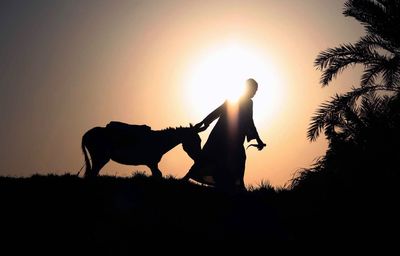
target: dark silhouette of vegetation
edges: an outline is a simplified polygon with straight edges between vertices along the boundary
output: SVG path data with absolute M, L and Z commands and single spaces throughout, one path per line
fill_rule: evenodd
M 376 245 L 385 244 L 388 248 L 393 247 L 397 236 L 389 236 L 387 230 L 397 229 L 399 212 L 393 203 L 398 201 L 398 186 L 400 159 L 400 38 L 399 28 L 400 14 L 400 0 L 378 1 L 352 0 L 345 3 L 344 15 L 354 17 L 363 24 L 367 34 L 354 44 L 346 44 L 322 52 L 316 59 L 315 64 L 322 72 L 321 82 L 323 86 L 328 85 L 334 77 L 350 65 L 361 64 L 365 67 L 359 86 L 344 94 L 334 96 L 331 101 L 323 103 L 312 118 L 308 132 L 308 138 L 313 142 L 323 132 L 328 141 L 328 148 L 324 156 L 320 157 L 311 167 L 299 170 L 291 181 L 289 187 L 293 193 L 303 199 L 302 203 L 311 203 L 311 208 L 303 205 L 300 209 L 321 211 L 317 213 L 308 212 L 305 217 L 312 222 L 312 230 L 327 238 L 325 242 L 329 240 L 337 246 L 342 241 L 351 241 L 354 246 L 357 240 Z M 310 228 L 306 225 L 300 225 L 301 228 Z M 315 223 L 320 223 L 320 227 L 314 227 Z
M 400 0 L 385 1 L 350 0 L 345 3 L 344 15 L 354 17 L 365 27 L 366 35 L 361 38 L 354 44 L 344 44 L 338 47 L 329 49 L 319 54 L 315 61 L 315 65 L 322 70 L 321 83 L 324 87 L 342 71 L 349 66 L 361 63 L 365 68 L 361 79 L 360 86 L 342 95 L 335 95 L 331 101 L 322 104 L 313 117 L 308 132 L 308 138 L 312 141 L 316 140 L 323 130 L 329 143 L 326 155 L 318 159 L 312 167 L 303 169 L 298 172 L 292 181 L 291 187 L 295 189 L 315 189 L 331 191 L 348 190 L 359 188 L 370 190 L 373 185 L 383 188 L 394 186 L 394 182 L 399 176 L 398 171 L 400 164 L 398 156 L 400 155 L 400 64 L 400 35 L 398 25 L 400 21 Z
M 310 193 L 306 190 L 298 189 L 290 190 L 282 188 L 276 189 L 266 182 L 257 187 L 234 194 L 226 193 L 214 188 L 181 181 L 172 177 L 155 179 L 139 173 L 129 178 L 104 176 L 99 176 L 94 179 L 85 179 L 72 175 L 37 175 L 27 178 L 0 177 L 2 250 L 11 252 L 16 255 L 48 252 L 53 254 L 130 255 L 144 249 L 146 253 L 159 252 L 161 246 L 163 252 L 175 252 L 187 247 L 199 251 L 209 251 L 211 245 L 223 246 L 230 249 L 274 248 L 284 252 L 290 248 L 313 248 L 317 246 L 328 246 L 334 244 L 335 248 L 356 245 L 358 240 L 364 245 L 369 242 L 378 243 L 384 241 L 386 245 L 397 240 L 394 235 L 396 226 L 393 220 L 397 219 L 399 211 L 394 197 L 383 197 L 372 193 L 366 194 L 360 190 L 355 193 Z
M 352 0 L 345 3 L 344 15 L 352 17 L 358 20 L 365 27 L 366 35 L 362 37 L 354 44 L 349 43 L 321 52 L 315 61 L 315 65 L 322 71 L 321 84 L 326 87 L 338 74 L 348 67 L 353 65 L 360 64 L 364 66 L 364 71 L 359 87 L 343 95 L 337 95 L 329 102 L 322 105 L 313 118 L 308 134 L 309 140 L 314 140 L 318 137 L 321 130 L 331 131 L 331 120 L 334 118 L 340 118 L 342 108 L 346 108 L 350 105 L 355 105 L 358 98 L 371 92 L 383 92 L 390 95 L 397 95 L 400 91 L 400 36 L 398 23 L 400 23 L 400 0 L 386 1 Z
M 1 209 L 3 243 L 34 244 L 40 252 L 54 246 L 75 252 L 86 252 L 112 255 L 136 252 L 143 243 L 168 242 L 172 252 L 183 244 L 202 244 L 206 242 L 231 241 L 259 243 L 288 242 L 293 239 L 291 228 L 286 225 L 277 196 L 288 191 L 277 191 L 267 183 L 251 190 L 234 194 L 222 192 L 211 187 L 198 185 L 171 177 L 156 179 L 138 173 L 131 177 L 125 178 L 121 177 L 99 176 L 94 179 L 86 179 L 72 175 L 49 175 L 45 176 L 37 175 L 27 178 L 0 177 Z M 34 247 L 13 247 L 14 255 L 20 250 L 34 250 Z M 153 249 L 146 247 L 146 251 Z
M 330 116 L 329 125 L 325 129 L 325 133 L 329 141 L 328 149 L 325 155 L 318 160 L 312 168 L 302 170 L 299 175 L 293 181 L 292 186 L 296 187 L 314 184 L 320 186 L 325 186 L 331 182 L 331 189 L 351 189 L 352 186 L 361 187 L 369 186 L 373 183 L 380 186 L 394 186 L 397 181 L 400 162 L 399 156 L 400 154 L 400 97 L 397 95 L 392 97 L 388 96 L 379 97 L 375 93 L 371 93 L 363 97 L 359 106 L 349 105 L 336 116 Z
M 400 36 L 398 24 L 400 24 L 400 0 L 394 0 L 373 1 L 367 0 L 350 0 L 345 3 L 344 15 L 352 17 L 359 21 L 365 27 L 366 35 L 362 37 L 354 44 L 348 43 L 335 48 L 331 48 L 319 54 L 315 61 L 315 65 L 323 71 L 321 82 L 323 86 L 329 85 L 327 84 L 342 71 L 349 66 L 357 64 L 361 64 L 365 67 L 361 82 L 361 87 L 371 87 L 370 90 L 378 89 L 399 90 L 399 80 L 400 72 L 399 68 L 400 62 Z M 382 83 L 377 82 L 378 78 L 381 78 Z

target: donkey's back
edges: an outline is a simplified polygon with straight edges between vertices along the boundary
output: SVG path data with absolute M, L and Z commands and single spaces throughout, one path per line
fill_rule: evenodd
M 123 133 L 133 134 L 138 133 L 144 133 L 149 132 L 151 131 L 151 127 L 146 125 L 137 125 L 127 124 L 122 122 L 116 121 L 112 121 L 106 125 L 106 128 L 113 131 Z
M 107 139 L 110 147 L 116 149 L 123 147 L 139 147 L 141 148 L 154 142 L 152 136 L 153 138 L 154 131 L 152 131 L 150 126 L 144 125 L 138 125 L 128 124 L 116 121 L 112 121 L 106 125 L 105 130 L 107 134 Z

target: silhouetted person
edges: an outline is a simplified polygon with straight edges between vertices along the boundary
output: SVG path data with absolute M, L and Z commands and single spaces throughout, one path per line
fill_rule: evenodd
M 192 179 L 201 183 L 212 185 L 225 190 L 245 189 L 243 178 L 244 178 L 246 156 L 243 144 L 246 136 L 248 142 L 254 139 L 257 140 L 257 147 L 260 151 L 266 146 L 259 136 L 253 120 L 253 103 L 252 99 L 256 93 L 258 86 L 257 82 L 253 79 L 246 80 L 245 91 L 238 102 L 232 102 L 226 101 L 220 106 L 212 112 L 202 121 L 194 126 L 202 130 L 207 128 L 215 119 L 219 118 L 208 139 L 204 146 L 200 156 L 183 179 L 185 180 Z

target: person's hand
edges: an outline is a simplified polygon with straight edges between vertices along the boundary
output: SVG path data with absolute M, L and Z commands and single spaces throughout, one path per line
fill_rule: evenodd
M 207 129 L 209 125 L 202 121 L 203 122 L 200 122 L 194 126 L 197 130 L 202 131 L 206 130 Z
M 250 147 L 256 147 L 260 152 L 265 146 L 266 148 L 266 144 L 260 140 L 259 141 L 258 139 L 257 144 L 252 144 L 248 145 L 246 149 L 248 149 Z
M 194 127 L 198 129 L 199 129 L 203 126 L 204 122 L 200 122 L 196 124 L 195 125 Z
M 259 140 L 258 143 L 257 148 L 260 152 L 265 146 L 266 148 L 266 145 L 263 141 Z

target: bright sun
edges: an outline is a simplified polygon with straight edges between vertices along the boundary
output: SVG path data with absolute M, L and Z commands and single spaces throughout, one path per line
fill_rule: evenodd
M 196 117 L 205 115 L 221 104 L 227 99 L 232 100 L 236 99 L 241 95 L 246 79 L 253 78 L 258 82 L 259 86 L 258 92 L 254 98 L 254 112 L 258 119 L 270 119 L 277 111 L 282 103 L 283 91 L 280 74 L 276 69 L 269 61 L 270 59 L 261 52 L 251 47 L 246 47 L 237 43 L 231 43 L 209 49 L 198 59 L 194 61 L 194 64 L 189 71 L 185 84 L 187 91 L 187 97 L 192 111 L 196 112 Z

